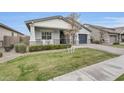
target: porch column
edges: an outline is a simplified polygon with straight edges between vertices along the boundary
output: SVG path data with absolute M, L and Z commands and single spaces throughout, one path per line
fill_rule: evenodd
M 120 33 L 119 35 L 119 42 L 122 42 L 122 39 L 120 38 L 122 38 Z
M 30 44 L 35 44 L 36 39 L 35 38 L 35 29 L 34 24 L 30 24 Z
M 79 37 L 77 32 L 76 35 L 76 45 L 79 45 Z
M 70 44 L 72 44 L 72 35 L 70 35 L 69 37 L 70 41 L 69 39 Z

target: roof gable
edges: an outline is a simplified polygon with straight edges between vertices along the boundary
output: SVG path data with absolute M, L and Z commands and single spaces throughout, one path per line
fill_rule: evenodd
M 113 28 L 109 28 L 100 26 L 88 24 L 84 24 L 84 26 L 92 31 L 92 28 L 97 29 L 100 31 L 104 31 L 110 33 L 115 33 L 119 34 L 121 32 L 115 31 L 117 30 Z
M 51 16 L 53 17 L 49 17 L 37 19 L 25 21 L 26 24 L 29 30 L 30 30 L 30 26 L 29 25 L 33 23 L 34 25 L 34 26 L 46 28 L 52 28 L 63 29 L 67 29 L 71 30 L 72 28 L 73 23 L 71 22 L 74 22 L 70 20 L 72 19 L 68 17 L 58 16 Z M 74 25 L 80 29 L 84 28 L 85 29 L 90 32 L 91 32 L 91 30 L 87 28 L 80 23 L 75 20 L 73 21 L 75 22 Z
M 0 26 L 11 31 L 15 32 L 19 34 L 24 35 L 23 33 L 17 31 L 12 28 L 7 26 L 7 25 L 0 23 Z
M 72 28 L 70 23 L 67 22 L 61 19 L 50 19 L 52 20 L 48 20 L 34 23 L 34 26 L 37 27 L 45 27 L 48 28 L 46 27 L 51 28 L 63 29 L 67 29 L 70 30 Z

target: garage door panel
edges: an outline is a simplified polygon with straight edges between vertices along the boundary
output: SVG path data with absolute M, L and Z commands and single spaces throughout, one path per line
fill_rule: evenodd
M 87 43 L 87 34 L 79 34 L 79 44 L 83 44 Z

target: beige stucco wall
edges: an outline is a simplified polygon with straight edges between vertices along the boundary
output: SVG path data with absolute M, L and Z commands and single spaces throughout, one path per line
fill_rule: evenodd
M 71 29 L 72 28 L 70 24 L 61 19 L 52 19 L 54 20 L 49 20 L 35 23 L 34 22 L 34 26 L 45 27 L 55 28 L 64 29 Z
M 0 41 L 3 41 L 3 37 L 6 35 L 7 36 L 11 36 L 12 34 L 12 32 L 8 30 L 1 27 L 0 28 Z
M 110 45 L 114 43 L 112 41 L 111 43 L 110 36 L 111 35 L 116 35 L 117 37 L 116 38 L 118 41 L 118 34 L 112 34 L 108 32 L 103 31 L 101 31 L 98 29 L 92 27 L 88 27 L 91 31 L 91 38 L 95 41 L 100 41 L 101 37 L 101 32 L 102 32 L 102 36 L 104 40 L 104 41 L 103 45 L 104 44 Z
M 2 27 L 0 27 L 0 41 L 3 41 L 4 36 L 12 36 L 12 34 L 13 32 L 15 37 L 16 36 L 21 35 L 17 33 L 10 30 L 6 29 Z
M 99 41 L 100 39 L 100 31 L 97 29 L 91 27 L 87 27 L 91 30 L 91 39 L 93 39 L 95 41 Z

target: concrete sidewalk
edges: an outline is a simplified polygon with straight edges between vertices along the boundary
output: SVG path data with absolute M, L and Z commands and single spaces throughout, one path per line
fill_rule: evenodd
M 112 81 L 114 80 L 124 73 L 124 55 L 123 55 L 119 57 L 118 57 L 105 61 L 89 66 L 78 70 L 74 71 L 58 77 L 51 79 L 50 82 L 51 80 L 54 81 Z

